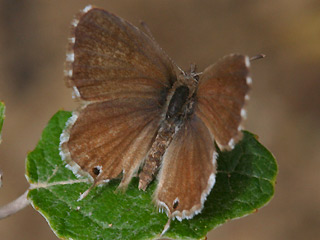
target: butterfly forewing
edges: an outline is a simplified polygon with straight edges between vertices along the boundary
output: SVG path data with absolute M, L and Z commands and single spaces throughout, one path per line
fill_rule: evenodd
M 249 71 L 249 57 L 235 54 L 224 57 L 216 63 L 206 68 L 200 78 L 197 93 L 197 99 L 195 112 L 204 122 L 214 136 L 216 142 L 221 149 L 232 149 L 235 143 L 241 139 L 242 135 L 240 129 L 240 124 L 245 114 L 244 105 L 246 96 L 248 92 L 251 79 L 248 75 Z
M 80 100 L 85 100 L 81 108 L 74 112 L 61 136 L 60 151 L 62 158 L 68 162 L 70 168 L 76 173 L 82 174 L 87 173 L 92 176 L 96 184 L 112 179 L 123 173 L 121 187 L 126 187 L 133 175 L 138 169 L 149 149 L 154 139 L 165 110 L 163 109 L 166 101 L 167 93 L 176 78 L 171 62 L 168 58 L 148 36 L 129 23 L 101 9 L 94 8 L 80 14 L 73 22 L 72 34 L 66 65 L 66 77 L 67 85 L 74 88 L 75 94 Z
M 216 156 L 214 143 L 209 131 L 201 119 L 194 115 L 188 120 L 183 127 L 178 131 L 163 158 L 163 164 L 158 177 L 159 182 L 155 194 L 155 200 L 158 206 L 166 210 L 169 217 L 175 217 L 180 220 L 186 218 L 191 218 L 196 214 L 200 212 L 207 195 L 213 186 L 215 181 L 216 163 Z
M 143 98 L 156 98 L 163 97 L 165 89 L 170 88 L 176 78 L 171 62 L 148 36 L 132 25 L 124 20 L 109 13 L 101 9 L 94 8 L 80 16 L 80 18 L 72 30 L 74 36 L 71 41 L 70 51 L 67 56 L 67 84 L 72 87 L 76 87 L 82 99 L 92 101 L 119 98 L 125 98 L 129 96 L 137 96 Z

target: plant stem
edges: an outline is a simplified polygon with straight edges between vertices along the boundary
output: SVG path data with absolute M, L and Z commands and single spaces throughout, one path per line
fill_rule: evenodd
M 4 206 L 0 207 L 0 219 L 6 218 L 7 217 L 21 210 L 30 204 L 29 200 L 27 199 L 28 189 L 27 191 L 19 197 L 13 201 Z

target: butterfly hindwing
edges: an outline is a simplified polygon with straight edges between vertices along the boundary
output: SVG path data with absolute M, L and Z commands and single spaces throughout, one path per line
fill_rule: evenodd
M 217 153 L 216 155 L 213 139 L 208 129 L 199 117 L 193 115 L 177 133 L 166 152 L 163 158 L 162 167 L 158 176 L 158 183 L 154 198 L 157 205 L 166 210 L 169 217 L 175 217 L 180 220 L 186 218 L 191 218 L 202 210 L 206 197 L 211 190 L 215 182 L 216 162 Z
M 129 182 L 132 176 L 138 169 L 141 162 L 149 149 L 158 128 L 159 120 L 153 117 L 157 114 L 156 102 L 150 103 L 142 100 L 130 101 L 130 105 L 127 101 L 121 99 L 95 103 L 88 105 L 85 110 L 77 113 L 75 122 L 65 129 L 64 134 L 67 138 L 61 146 L 62 152 L 80 166 L 82 170 L 90 174 L 97 184 L 117 177 L 120 173 L 124 173 L 122 185 L 126 186 Z

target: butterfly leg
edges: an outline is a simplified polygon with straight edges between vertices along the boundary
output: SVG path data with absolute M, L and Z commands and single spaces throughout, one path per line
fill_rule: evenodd
M 160 237 L 161 237 L 169 230 L 171 222 L 171 217 L 169 217 L 167 222 L 165 226 L 164 227 L 163 231 L 161 233 Z

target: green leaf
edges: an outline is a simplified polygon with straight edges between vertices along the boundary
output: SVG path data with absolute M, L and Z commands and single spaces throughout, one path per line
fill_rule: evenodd
M 44 216 L 57 236 L 63 239 L 145 239 L 153 239 L 158 238 L 168 219 L 164 213 L 158 213 L 152 201 L 152 194 L 156 186 L 154 182 L 146 192 L 138 191 L 138 180 L 134 178 L 128 189 L 125 193 L 114 193 L 120 180 L 114 180 L 105 185 L 95 187 L 85 199 L 77 201 L 81 193 L 88 189 L 91 184 L 84 178 L 78 178 L 67 168 L 59 155 L 59 138 L 67 120 L 72 114 L 68 112 L 59 111 L 50 121 L 43 133 L 40 141 L 34 151 L 28 155 L 26 165 L 26 175 L 31 185 L 28 197 L 34 208 Z M 190 220 L 172 221 L 171 226 L 165 237 L 176 239 L 204 239 L 208 231 L 229 220 L 250 214 L 267 203 L 272 197 L 274 193 L 274 187 L 277 171 L 276 162 L 271 153 L 259 143 L 254 135 L 245 131 L 243 140 L 230 152 L 219 152 L 217 180 L 214 187 L 207 199 L 202 213 Z
M 1 100 L 0 102 L 0 144 L 1 142 L 1 136 L 2 128 L 5 116 L 5 105 Z

